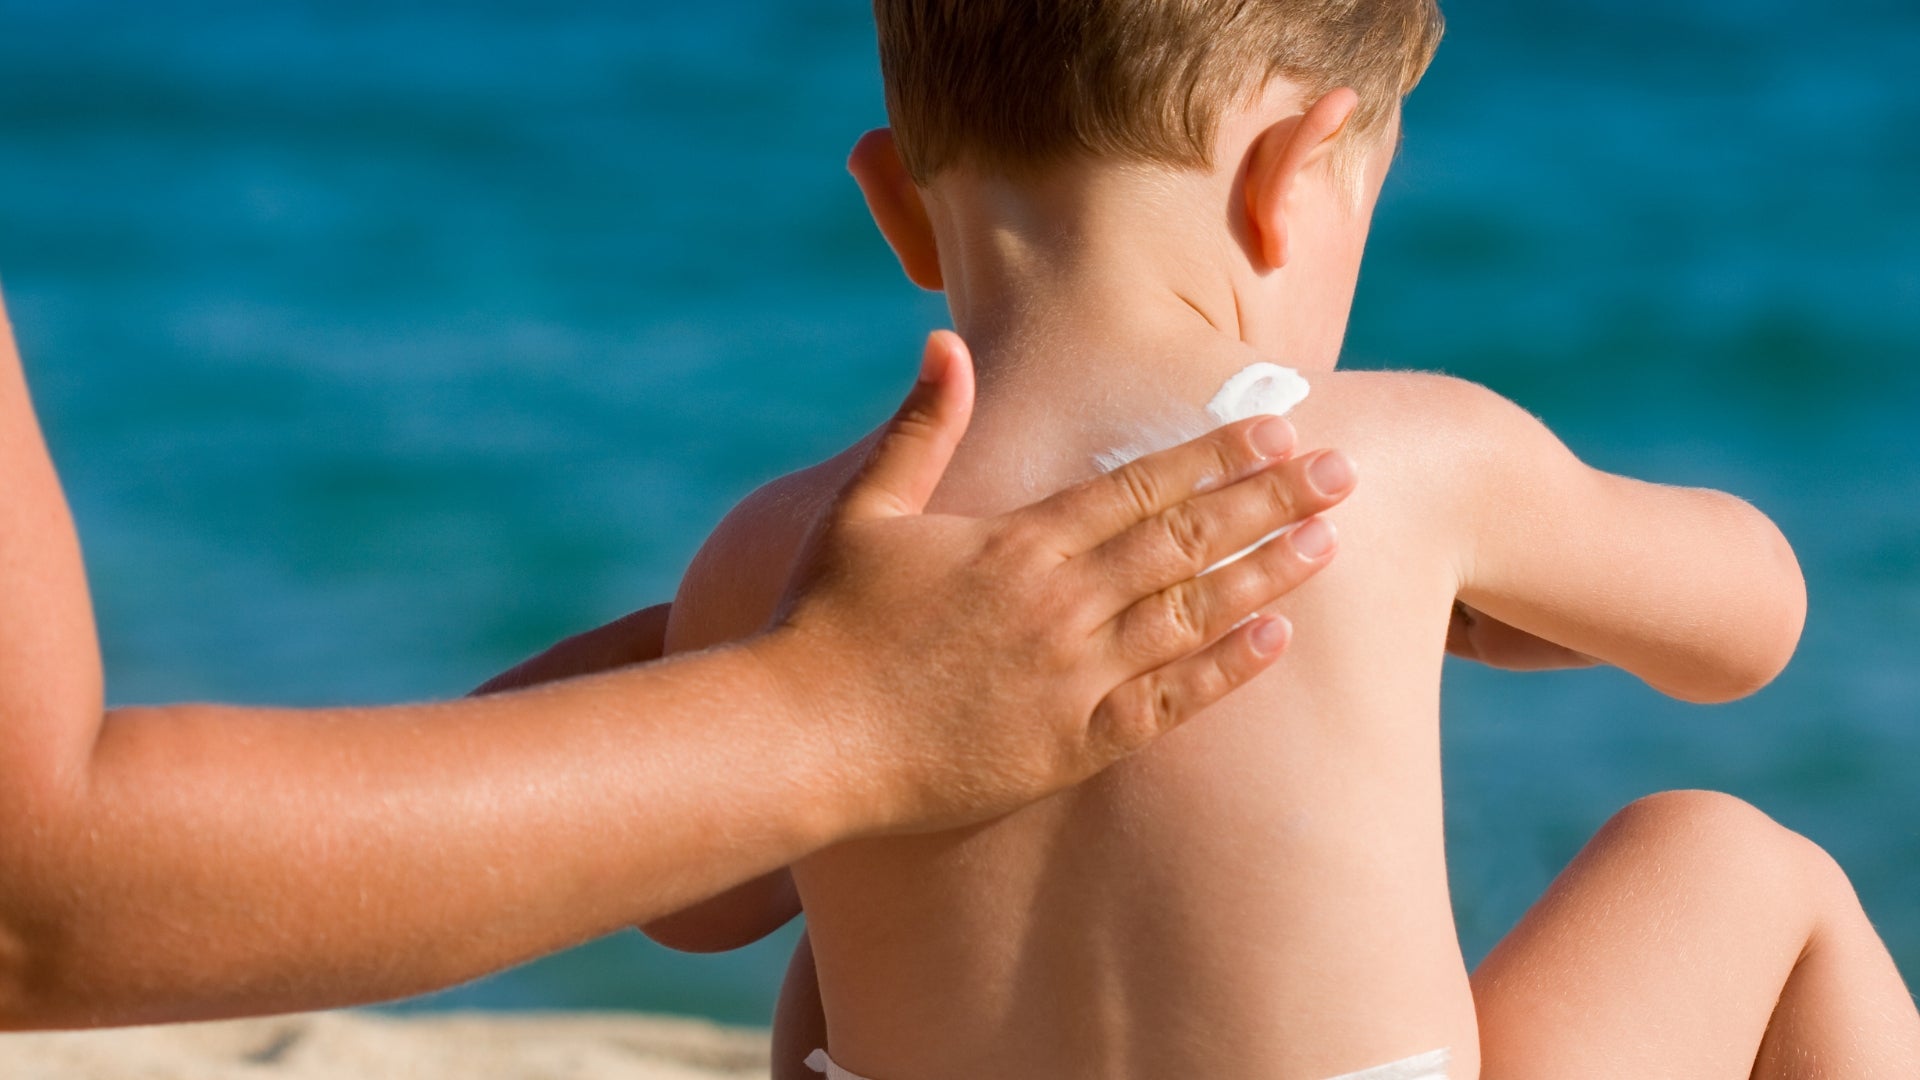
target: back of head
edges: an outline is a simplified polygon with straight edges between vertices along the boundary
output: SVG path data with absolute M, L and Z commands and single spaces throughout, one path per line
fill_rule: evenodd
M 952 165 L 1019 174 L 1081 155 L 1197 168 L 1211 166 L 1217 125 L 1228 110 L 1255 97 L 1275 78 L 1288 79 L 1311 101 L 1338 87 L 1351 87 L 1361 98 L 1346 135 L 1356 144 L 1387 127 L 1403 97 L 1421 77 L 1439 41 L 1443 24 L 1435 0 L 875 0 L 875 10 L 889 115 L 901 156 L 914 180 L 923 185 Z

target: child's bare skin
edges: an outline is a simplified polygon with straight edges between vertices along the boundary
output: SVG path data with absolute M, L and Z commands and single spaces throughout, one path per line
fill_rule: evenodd
M 1355 96 L 1340 90 L 1310 102 L 1279 81 L 1222 121 L 1215 169 L 1159 169 L 1074 161 L 1022 182 L 950 169 L 923 190 L 907 178 L 885 132 L 864 139 L 851 162 L 877 222 L 916 283 L 945 290 L 983 371 L 977 420 L 935 502 L 957 512 L 986 513 L 1087 476 L 1096 454 L 1190 422 L 1223 380 L 1258 359 L 1302 369 L 1314 392 L 1292 415 L 1306 445 L 1341 445 L 1366 473 L 1366 485 L 1335 512 L 1341 559 L 1278 607 L 1300 629 L 1292 660 L 1209 711 L 1206 719 L 1076 789 L 974 830 L 843 845 L 649 929 L 686 948 L 730 948 L 787 920 L 804 897 L 811 943 L 796 967 L 777 1067 L 799 1075 L 793 1052 L 809 1049 L 806 963 L 816 962 L 829 1046 L 838 1065 L 876 1080 L 993 1076 L 1325 1078 L 1448 1047 L 1454 1076 L 1744 1076 L 1760 1054 L 1762 1075 L 1895 1076 L 1920 1059 L 1920 1019 L 1844 880 L 1816 850 L 1730 799 L 1681 794 L 1638 805 L 1608 829 L 1470 983 L 1454 934 L 1443 853 L 1437 695 L 1447 646 L 1511 667 L 1612 663 L 1683 700 L 1720 702 L 1758 690 L 1788 661 L 1805 611 L 1795 557 L 1767 518 L 1731 495 L 1642 483 L 1588 469 L 1530 415 L 1478 386 L 1432 375 L 1334 372 L 1373 202 L 1393 153 L 1391 135 L 1370 145 L 1359 206 L 1332 166 Z M 697 648 L 751 631 L 767 618 L 791 556 L 859 449 L 756 492 L 718 529 L 681 586 L 668 647 Z M 1334 538 L 1305 529 L 1275 543 L 1309 550 Z
M 998 520 L 921 514 L 970 415 L 972 372 L 951 334 L 931 340 L 920 379 L 821 534 L 784 619 L 752 642 L 667 664 L 632 665 L 658 658 L 663 612 L 649 611 L 570 640 L 489 684 L 487 697 L 462 702 L 302 710 L 190 704 L 108 709 L 77 538 L 36 422 L 5 310 L 0 313 L 0 1030 L 151 1023 L 338 1006 L 439 989 L 689 904 L 840 840 L 987 821 L 1130 753 L 1273 662 L 1286 642 L 1284 622 L 1251 616 L 1318 566 L 1249 561 L 1233 573 L 1194 577 L 1203 566 L 1332 501 L 1277 485 L 1296 438 L 1285 420 L 1238 424 Z M 1007 693 L 1000 706 L 974 692 L 990 685 Z M 1174 626 L 1170 613 L 1205 613 Z

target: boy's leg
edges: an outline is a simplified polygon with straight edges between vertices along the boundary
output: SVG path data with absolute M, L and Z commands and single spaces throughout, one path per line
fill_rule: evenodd
M 1612 818 L 1473 976 L 1486 1080 L 1550 1080 L 1555 1077 L 1818 1078 L 1920 1076 L 1920 1014 L 1840 867 L 1821 849 L 1734 797 L 1703 792 L 1671 792 L 1639 800 Z

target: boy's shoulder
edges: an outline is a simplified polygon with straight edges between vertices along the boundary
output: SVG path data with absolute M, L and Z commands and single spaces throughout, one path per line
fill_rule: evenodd
M 1473 382 L 1441 374 L 1411 371 L 1338 371 L 1312 374 L 1312 395 L 1291 414 L 1305 447 L 1338 446 L 1359 462 L 1363 483 L 1355 502 L 1372 503 L 1385 494 L 1398 506 L 1397 527 L 1422 527 L 1423 506 L 1436 521 L 1456 515 L 1460 500 L 1475 496 L 1468 486 L 1501 474 L 1483 466 L 1492 460 L 1529 452 L 1550 437 L 1536 419 L 1498 394 Z M 711 533 L 682 579 L 668 633 L 668 650 L 679 653 L 755 633 L 771 620 L 812 527 L 865 457 L 870 437 L 818 464 L 774 479 L 742 499 Z
M 1470 380 L 1440 372 L 1416 370 L 1339 370 L 1311 375 L 1312 393 L 1299 409 L 1306 413 L 1320 411 L 1344 424 L 1354 425 L 1356 432 L 1406 430 L 1427 433 L 1435 430 L 1477 427 L 1518 407 L 1497 392 Z
M 1356 462 L 1361 481 L 1354 495 L 1334 514 L 1356 541 L 1400 557 L 1413 548 L 1436 553 L 1449 562 L 1462 581 L 1485 530 L 1501 527 L 1505 515 L 1533 513 L 1531 495 L 1546 489 L 1575 490 L 1591 473 L 1538 418 L 1492 389 L 1466 379 L 1420 371 L 1339 371 L 1312 376 L 1312 393 L 1291 415 L 1305 447 L 1338 447 Z
M 679 587 L 668 629 L 667 647 L 670 652 L 683 652 L 738 638 L 759 630 L 771 619 L 813 526 L 864 459 L 871 436 L 830 459 L 771 480 L 746 496 L 721 520 L 694 557 Z
M 1371 462 L 1418 484 L 1450 486 L 1452 479 L 1469 480 L 1490 457 L 1529 452 L 1553 437 L 1536 417 L 1494 390 L 1465 379 L 1441 373 L 1407 370 L 1352 371 L 1344 370 L 1313 375 L 1311 395 L 1291 414 L 1305 446 L 1337 446 L 1361 461 L 1364 476 Z

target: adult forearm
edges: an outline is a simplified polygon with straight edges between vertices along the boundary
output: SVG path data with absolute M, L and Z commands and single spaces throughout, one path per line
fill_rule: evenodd
M 459 705 L 297 712 L 192 706 L 103 712 L 100 662 L 78 542 L 33 412 L 13 335 L 0 308 L 0 1027 L 126 1023 L 353 1003 L 443 987 L 621 926 L 660 915 L 807 853 L 827 827 L 807 787 L 806 749 L 785 735 L 784 707 L 750 649 Z M 624 629 L 614 637 L 639 660 L 656 654 Z
M 862 824 L 842 805 L 832 744 L 807 735 L 752 646 L 460 704 L 294 713 L 194 706 L 112 713 L 84 771 L 42 798 L 0 838 L 1 1027 L 81 1026 L 202 1018 L 354 1003 L 441 988 L 681 907 L 802 856 Z

